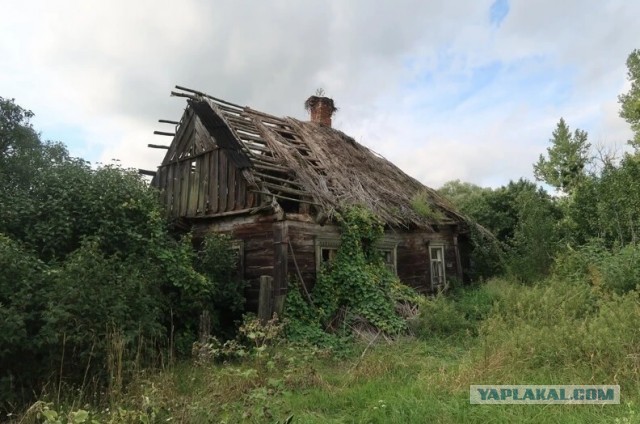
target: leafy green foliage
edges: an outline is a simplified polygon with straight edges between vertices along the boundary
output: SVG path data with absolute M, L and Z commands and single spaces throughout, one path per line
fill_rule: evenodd
M 34 377 L 46 371 L 46 364 L 38 359 L 38 346 L 42 345 L 39 329 L 43 324 L 42 310 L 47 308 L 50 278 L 47 274 L 47 266 L 16 242 L 4 235 L 0 234 L 0 371 L 0 408 L 6 403 L 16 403 L 22 400 L 22 391 L 30 388 L 28 384 Z
M 471 324 L 458 309 L 455 302 L 443 294 L 439 294 L 433 298 L 425 301 L 421 306 L 419 316 L 409 321 L 410 328 L 415 335 L 421 338 L 426 339 L 433 337 L 464 336 L 472 329 Z
M 200 313 L 206 309 L 217 319 L 213 329 L 219 334 L 231 322 L 221 322 L 220 315 L 229 312 L 230 321 L 240 316 L 244 301 L 242 295 L 244 287 L 235 274 L 235 257 L 228 238 L 212 236 L 206 239 L 200 252 L 196 255 L 189 235 L 177 241 L 168 231 L 158 196 L 135 171 L 113 166 L 91 167 L 83 160 L 70 158 L 62 145 L 42 142 L 28 121 L 33 114 L 0 97 L 0 175 L 7 184 L 0 185 L 0 360 L 0 410 L 19 405 L 48 383 L 61 387 L 120 387 L 133 371 L 145 366 L 158 364 L 169 349 L 188 355 L 197 336 Z
M 518 217 L 518 224 L 507 257 L 508 272 L 518 280 L 524 282 L 532 282 L 547 275 L 559 248 L 559 241 L 558 224 L 561 218 L 561 212 L 555 204 L 545 193 L 540 191 L 527 190 L 519 193 L 517 200 L 519 206 Z
M 583 243 L 593 238 L 601 238 L 609 247 L 615 244 L 622 245 L 637 241 L 640 228 L 640 175 L 640 161 L 634 156 L 626 156 L 617 167 L 611 166 L 604 169 L 600 177 L 595 177 L 578 189 L 573 200 L 568 209 L 568 215 L 573 226 L 576 243 Z
M 238 277 L 238 255 L 234 249 L 230 236 L 221 234 L 208 234 L 199 248 L 195 262 L 194 269 L 207 278 L 210 288 L 206 298 L 206 304 L 197 305 L 202 309 L 211 309 L 216 315 L 215 331 L 220 334 L 234 322 L 241 319 L 245 303 L 244 290 L 247 284 Z
M 539 181 L 543 181 L 552 186 L 565 193 L 572 193 L 584 178 L 586 173 L 585 168 L 589 162 L 588 154 L 590 145 L 587 141 L 587 132 L 577 129 L 572 135 L 569 128 L 562 117 L 552 135 L 551 144 L 553 145 L 547 149 L 547 157 L 541 155 L 538 161 L 534 166 L 534 175 Z
M 628 72 L 627 75 L 631 85 L 629 92 L 620 95 L 618 99 L 621 106 L 620 117 L 624 118 L 631 126 L 631 128 L 634 133 L 634 138 L 628 142 L 637 150 L 640 148 L 640 50 L 636 49 L 629 55 L 626 63 Z
M 495 235 L 497 242 L 472 226 L 470 235 L 473 249 L 470 253 L 471 259 L 471 277 L 476 280 L 494 276 L 506 271 L 523 280 L 531 281 L 546 275 L 558 248 L 559 238 L 559 223 L 562 217 L 562 212 L 554 199 L 530 181 L 520 179 L 505 186 L 494 189 L 484 188 L 457 181 L 448 182 L 440 189 L 440 193 L 452 199 L 461 212 Z
M 637 288 L 640 283 L 640 247 L 635 244 L 629 244 L 625 246 L 611 249 L 604 246 L 601 241 L 595 240 L 576 249 L 570 249 L 557 256 L 553 275 L 562 280 L 587 283 L 608 292 L 614 292 L 618 294 L 624 294 Z
M 447 295 L 440 293 L 433 297 L 425 299 L 420 302 L 420 314 L 409 321 L 410 328 L 415 335 L 423 339 L 440 338 L 465 338 L 469 336 L 477 336 L 479 323 L 490 315 L 495 301 L 499 298 L 499 294 L 490 287 L 484 285 L 470 288 L 460 288 Z
M 395 312 L 396 301 L 414 301 L 417 296 L 414 291 L 400 283 L 384 264 L 376 248 L 376 242 L 382 237 L 384 228 L 382 222 L 368 210 L 360 207 L 353 207 L 344 210 L 339 220 L 341 228 L 341 244 L 334 260 L 320 272 L 312 293 L 313 304 L 309 304 L 302 296 L 298 287 L 294 285 L 290 288 L 286 304 L 286 316 L 289 322 L 287 333 L 290 340 L 304 340 L 308 342 L 325 346 L 335 344 L 335 338 L 327 338 L 324 328 L 338 331 L 338 337 L 346 337 L 348 326 L 358 323 L 364 323 L 382 332 L 393 335 L 406 330 L 406 322 Z
M 633 290 L 623 295 L 617 295 L 591 287 L 582 281 L 576 283 L 552 279 L 534 286 L 523 287 L 502 282 L 499 287 L 501 295 L 491 315 L 483 321 L 479 331 L 484 343 L 476 351 L 485 367 L 495 364 L 503 371 L 547 370 L 545 380 L 553 379 L 559 371 L 577 367 L 582 368 L 586 378 L 598 385 L 614 379 L 621 384 L 637 382 L 637 363 L 639 332 L 636 321 L 640 318 L 640 299 L 637 291 Z
M 351 317 L 361 317 L 376 328 L 390 334 L 395 334 L 405 329 L 405 323 L 395 312 L 395 306 L 390 294 L 392 284 L 396 279 L 384 264 L 376 249 L 375 244 L 383 236 L 383 223 L 374 215 L 364 208 L 355 207 L 344 210 L 340 221 L 341 229 L 341 245 L 333 262 L 319 274 L 313 294 L 314 301 L 320 312 L 322 319 L 327 325 L 341 309 L 347 310 Z
M 445 216 L 443 212 L 435 206 L 431 202 L 429 194 L 425 191 L 426 192 L 421 192 L 414 195 L 411 200 L 411 206 L 414 211 L 419 215 L 425 218 L 431 222 L 436 223 L 444 220 Z

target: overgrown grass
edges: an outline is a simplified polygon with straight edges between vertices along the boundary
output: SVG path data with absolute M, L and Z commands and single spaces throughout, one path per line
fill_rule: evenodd
M 640 404 L 639 364 L 640 352 L 640 302 L 636 290 L 619 296 L 595 286 L 558 280 L 550 280 L 527 286 L 494 279 L 484 286 L 426 300 L 419 317 L 411 326 L 416 334 L 389 343 L 381 340 L 375 344 L 356 344 L 349 355 L 337 358 L 326 350 L 296 347 L 285 344 L 266 349 L 237 362 L 198 365 L 183 363 L 165 372 L 139 378 L 110 410 L 93 411 L 92 416 L 100 422 L 178 422 L 184 423 L 233 422 L 273 423 L 282 422 L 292 415 L 294 423 L 415 423 L 504 422 L 543 423 L 636 422 L 636 405 Z M 622 405 L 469 405 L 470 384 L 621 384 Z

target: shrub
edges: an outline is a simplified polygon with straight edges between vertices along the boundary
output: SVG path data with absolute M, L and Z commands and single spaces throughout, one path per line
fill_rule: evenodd
M 42 312 L 48 303 L 50 292 L 49 288 L 48 267 L 22 246 L 0 233 L 0 411 L 9 404 L 21 403 L 35 389 L 33 382 L 48 370 L 38 358 L 42 353 L 42 344 L 38 329 L 42 326 Z
M 498 296 L 497 292 L 484 286 L 462 288 L 449 295 L 441 293 L 434 297 L 423 300 L 420 304 L 420 312 L 419 316 L 409 321 L 411 330 L 419 337 L 423 338 L 438 337 L 457 337 L 477 335 L 478 324 L 489 315 Z
M 439 294 L 433 298 L 424 301 L 421 307 L 419 316 L 410 321 L 410 328 L 419 338 L 462 336 L 472 329 L 471 324 L 456 306 L 454 301 L 442 294 Z
M 610 249 L 606 248 L 601 240 L 595 240 L 577 249 L 569 249 L 557 258 L 554 267 L 554 273 L 558 278 L 573 281 L 582 281 L 619 294 L 625 293 L 635 289 L 640 282 L 640 246 L 633 244 L 627 245 L 621 248 L 617 247 Z
M 339 219 L 341 230 L 341 245 L 333 261 L 322 269 L 311 294 L 312 302 L 303 299 L 297 282 L 291 283 L 285 304 L 285 316 L 288 320 L 287 335 L 290 341 L 310 343 L 318 346 L 339 349 L 344 346 L 344 342 L 350 339 L 350 331 L 354 329 L 375 333 L 379 332 L 389 335 L 396 335 L 406 330 L 406 323 L 402 316 L 402 308 L 395 308 L 400 303 L 414 303 L 418 297 L 417 293 L 409 287 L 402 285 L 384 264 L 375 244 L 383 234 L 383 223 L 373 214 L 362 206 L 345 209 Z M 327 330 L 331 330 L 334 334 L 328 335 Z
M 640 297 L 637 291 L 631 291 L 622 295 L 611 295 L 589 285 L 552 279 L 533 286 L 526 286 L 501 283 L 501 295 L 491 313 L 479 326 L 483 344 L 475 349 L 478 367 L 498 366 L 507 375 L 523 375 L 523 370 L 579 368 L 578 374 L 586 375 L 594 383 L 608 383 L 613 377 L 616 382 L 632 382 L 637 380 L 640 368 L 640 331 L 637 326 L 640 315 Z
M 404 320 L 396 314 L 394 301 L 391 296 L 392 288 L 397 279 L 384 264 L 374 245 L 383 234 L 383 223 L 372 213 L 363 207 L 353 207 L 345 210 L 339 219 L 341 230 L 341 243 L 335 258 L 329 266 L 323 268 L 319 275 L 312 294 L 313 299 L 320 315 L 321 322 L 326 326 L 335 321 L 337 314 L 346 312 L 346 320 L 349 324 L 355 320 L 363 321 L 381 331 L 390 334 L 396 334 L 405 329 Z
M 239 278 L 237 271 L 238 267 L 238 256 L 232 245 L 232 241 L 229 236 L 221 234 L 208 234 L 204 239 L 195 259 L 194 268 L 208 280 L 208 292 L 205 298 L 205 304 L 199 305 L 200 308 L 209 310 L 213 313 L 214 323 L 212 330 L 215 334 L 232 337 L 237 323 L 242 319 L 245 303 L 244 291 L 247 283 Z
M 160 284 L 162 276 L 158 265 L 136 255 L 125 258 L 103 255 L 96 241 L 88 240 L 71 255 L 53 277 L 49 306 L 45 314 L 45 322 L 39 332 L 50 347 L 50 356 L 53 364 L 64 364 L 64 370 L 61 377 L 72 383 L 82 381 L 85 371 L 89 372 L 88 378 L 108 382 L 104 366 L 111 351 L 110 341 L 114 335 L 118 338 L 123 361 L 132 364 L 124 370 L 133 370 L 135 361 L 141 366 L 144 359 L 138 356 L 151 350 L 154 344 L 165 340 L 165 329 L 162 324 L 164 308 Z

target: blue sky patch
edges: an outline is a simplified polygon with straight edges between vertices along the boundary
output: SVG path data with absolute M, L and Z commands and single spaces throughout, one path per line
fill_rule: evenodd
M 495 0 L 490 8 L 490 20 L 492 25 L 498 28 L 509 13 L 509 0 Z
M 63 142 L 67 147 L 72 157 L 80 157 L 93 163 L 98 160 L 100 153 L 99 149 L 89 141 L 88 135 L 84 129 L 78 126 L 62 124 L 56 124 L 50 125 L 42 124 L 35 127 L 41 129 L 41 136 L 42 140 L 57 141 Z

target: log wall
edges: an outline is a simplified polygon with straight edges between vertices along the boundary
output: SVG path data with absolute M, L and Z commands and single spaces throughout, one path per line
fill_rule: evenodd
M 406 233 L 401 236 L 402 240 L 398 247 L 397 268 L 399 277 L 402 282 L 413 287 L 422 292 L 429 292 L 433 290 L 431 275 L 429 249 L 429 245 L 444 245 L 445 276 L 448 280 L 452 277 L 459 278 L 463 278 L 458 272 L 458 265 L 455 245 L 454 244 L 454 232 L 451 228 L 446 227 L 437 232 L 420 232 Z
M 328 239 L 340 239 L 339 226 L 329 224 L 322 226 L 309 220 L 294 220 L 278 221 L 275 215 L 264 216 L 254 215 L 252 216 L 219 218 L 214 220 L 198 221 L 193 228 L 193 234 L 200 238 L 207 232 L 214 231 L 228 234 L 243 244 L 244 279 L 250 283 L 246 291 L 246 310 L 256 312 L 258 307 L 259 281 L 261 275 L 268 275 L 274 277 L 274 284 L 285 291 L 289 279 L 301 277 L 310 292 L 316 281 L 316 242 L 317 238 Z M 429 250 L 429 244 L 444 245 L 445 257 L 445 272 L 448 279 L 452 277 L 460 278 L 454 239 L 455 234 L 452 228 L 444 228 L 437 232 L 386 233 L 385 238 L 397 241 L 397 272 L 401 281 L 421 292 L 432 292 Z

